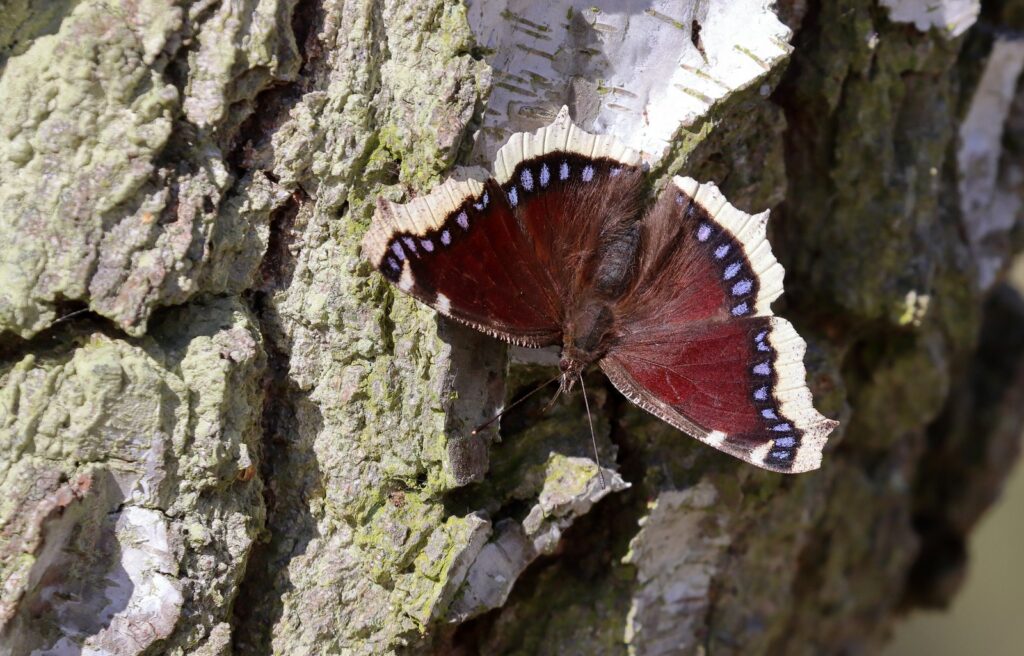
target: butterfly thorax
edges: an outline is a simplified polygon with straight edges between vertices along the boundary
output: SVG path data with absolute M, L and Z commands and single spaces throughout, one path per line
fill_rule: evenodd
M 596 299 L 590 299 L 582 303 L 571 312 L 566 320 L 560 364 L 563 381 L 562 385 L 564 389 L 569 389 L 577 376 L 590 365 L 601 359 L 607 351 L 608 339 L 614 323 L 614 315 L 610 303 Z
M 623 217 L 614 228 L 599 236 L 599 244 L 593 248 L 594 255 L 580 270 L 581 275 L 577 280 L 577 301 L 567 310 L 563 327 L 563 346 L 560 363 L 563 374 L 563 388 L 568 388 L 579 373 L 602 358 L 607 352 L 615 320 L 614 308 L 618 300 L 633 285 L 642 231 L 635 217 Z

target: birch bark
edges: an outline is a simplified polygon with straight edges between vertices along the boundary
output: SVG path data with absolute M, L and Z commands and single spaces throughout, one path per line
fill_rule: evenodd
M 1000 281 L 1020 241 L 1024 135 L 1020 2 L 836 2 L 670 1 L 379 0 L 3 1 L 0 40 L 0 654 L 536 653 L 541 654 L 808 653 L 874 651 L 903 609 L 948 602 L 965 567 L 964 540 L 1007 474 L 1024 422 L 1024 300 Z M 539 401 L 507 416 L 500 432 L 471 438 L 467 431 L 549 370 L 549 355 L 507 348 L 396 295 L 361 259 L 357 248 L 379 195 L 398 201 L 429 189 L 457 165 L 485 165 L 509 133 L 545 124 L 564 103 L 588 129 L 613 133 L 646 153 L 656 180 L 679 172 L 718 183 L 732 203 L 747 210 L 773 209 L 769 235 L 787 272 L 785 297 L 776 307 L 807 336 L 809 381 L 822 410 L 844 422 L 817 473 L 785 478 L 748 467 L 699 444 L 633 407 L 596 373 L 587 378 L 607 487 L 600 487 L 580 396 L 541 416 Z

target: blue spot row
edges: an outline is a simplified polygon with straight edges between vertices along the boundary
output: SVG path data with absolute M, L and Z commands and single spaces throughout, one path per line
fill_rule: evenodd
M 756 386 L 752 393 L 752 397 L 769 434 L 783 434 L 772 440 L 772 446 L 767 458 L 781 465 L 791 463 L 799 443 L 794 426 L 781 415 L 771 395 L 771 384 L 766 382 Z M 757 378 L 769 378 L 773 372 L 774 354 L 767 340 L 770 330 L 766 328 L 758 331 L 753 340 L 755 349 L 759 352 L 768 354 L 769 359 L 755 363 L 750 371 Z
M 518 184 L 512 184 L 506 192 L 510 205 L 514 208 L 518 206 L 521 201 L 519 191 L 532 192 L 538 190 L 538 181 L 540 190 L 549 186 L 551 179 L 551 171 L 547 163 L 542 163 L 536 173 L 528 166 L 521 169 L 518 176 Z M 586 163 L 579 171 L 580 180 L 585 183 L 593 181 L 596 171 L 595 166 Z M 566 181 L 571 177 L 572 167 L 567 159 L 558 164 L 558 177 L 560 181 Z M 610 170 L 613 177 L 618 175 L 622 172 L 622 167 L 616 167 Z M 478 210 L 486 206 L 486 195 L 483 205 L 477 205 Z
M 435 241 L 428 236 L 424 237 L 415 237 L 407 235 L 403 235 L 391 241 L 389 249 L 390 253 L 385 261 L 389 270 L 396 274 L 401 271 L 403 262 L 411 255 L 420 258 L 420 249 L 427 253 L 433 253 L 436 247 Z M 470 216 L 464 208 L 455 215 L 454 222 L 464 231 L 468 231 L 470 227 Z M 480 199 L 472 204 L 477 211 L 483 211 L 489 204 L 489 193 L 485 190 Z M 452 234 L 448 228 L 443 228 L 438 237 L 441 245 L 446 247 L 452 243 Z
M 723 261 L 728 259 L 731 254 L 739 256 L 723 266 L 721 275 L 723 282 L 733 281 L 745 268 L 745 258 L 741 248 L 736 245 L 733 239 L 710 220 L 700 221 L 697 226 L 695 235 L 698 242 L 705 243 L 713 242 L 720 233 L 727 241 L 716 246 L 712 252 L 715 260 Z M 730 314 L 735 317 L 741 317 L 750 314 L 752 310 L 750 299 L 743 299 L 755 289 L 755 277 L 749 274 L 734 282 L 729 289 L 729 293 L 735 300 L 730 309 Z M 689 219 L 694 215 L 696 203 L 691 201 L 687 207 L 686 214 Z M 689 198 L 682 194 L 676 194 L 676 204 L 682 206 Z

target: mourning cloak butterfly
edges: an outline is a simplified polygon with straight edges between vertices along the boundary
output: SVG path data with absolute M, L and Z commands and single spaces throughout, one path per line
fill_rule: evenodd
M 582 369 L 597 362 L 615 386 L 632 402 L 701 441 L 758 466 L 780 472 L 801 472 L 818 468 L 826 438 L 837 424 L 814 409 L 802 360 L 806 345 L 787 320 L 772 315 L 770 304 L 783 292 L 783 268 L 775 259 L 765 235 L 768 211 L 751 216 L 731 206 L 714 185 L 676 176 L 647 211 L 641 155 L 609 136 L 592 135 L 572 123 L 564 107 L 552 124 L 533 133 L 515 133 L 497 154 L 493 177 L 485 181 L 449 179 L 431 193 L 401 205 L 381 199 L 362 252 L 390 282 L 435 310 L 511 343 L 532 347 L 561 344 L 562 387 L 569 390 Z

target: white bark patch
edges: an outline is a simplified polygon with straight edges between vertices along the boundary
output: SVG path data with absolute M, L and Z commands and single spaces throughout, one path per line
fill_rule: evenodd
M 900 23 L 913 23 L 918 30 L 926 32 L 933 28 L 938 30 L 948 38 L 954 38 L 960 35 L 975 23 L 980 12 L 980 0 L 880 0 L 880 4 L 889 10 L 890 20 Z
M 522 523 L 510 520 L 500 521 L 494 529 L 495 536 L 481 549 L 470 567 L 464 583 L 447 616 L 449 622 L 458 623 L 504 604 L 518 577 L 539 555 L 553 553 L 563 532 L 579 517 L 587 513 L 597 501 L 609 494 L 630 487 L 617 472 L 602 467 L 600 475 L 596 464 L 585 458 L 554 456 L 549 462 L 547 476 L 536 503 Z
M 1004 127 L 1012 105 L 1018 80 L 1024 66 L 1024 42 L 1003 39 L 996 41 L 959 132 L 959 146 L 957 157 L 961 209 L 969 241 L 976 253 L 981 283 L 984 289 L 991 285 L 1008 257 L 1009 249 L 1004 242 L 1022 208 L 1020 191 L 1024 184 L 1024 166 L 1008 158 L 1000 165 L 1001 145 Z
M 689 653 L 696 650 L 701 640 L 697 632 L 704 627 L 709 604 L 709 589 L 721 558 L 729 544 L 728 534 L 721 522 L 723 515 L 715 506 L 717 491 L 709 482 L 703 481 L 690 489 L 666 491 L 660 494 L 651 513 L 642 522 L 642 529 L 631 542 L 630 551 L 624 560 L 637 568 L 637 587 L 628 617 L 625 640 L 630 647 L 630 652 L 652 656 L 664 654 Z
M 576 120 L 595 133 L 614 134 L 628 146 L 644 152 L 648 161 L 658 161 L 680 127 L 690 125 L 726 96 L 757 81 L 790 53 L 790 31 L 761 0 L 711 0 L 706 2 L 661 0 L 633 4 L 624 0 L 598 0 L 581 9 L 577 1 L 555 0 L 539 3 L 528 0 L 469 0 L 469 22 L 478 42 L 490 53 L 487 58 L 494 70 L 494 84 L 473 156 L 488 163 L 512 132 L 534 129 L 551 121 L 563 103 L 572 106 Z
M 51 610 L 42 620 L 58 623 L 62 634 L 54 643 L 38 645 L 38 639 L 23 627 L 6 636 L 10 643 L 0 646 L 0 654 L 30 653 L 34 656 L 46 654 L 80 654 L 84 656 L 133 656 L 143 652 L 154 643 L 170 636 L 180 616 L 183 603 L 178 562 L 165 514 L 160 511 L 126 505 L 108 526 L 95 512 L 117 498 L 114 477 L 100 477 L 86 499 L 92 508 L 74 507 L 49 526 L 34 574 L 30 579 L 33 598 L 47 600 Z M 75 541 L 91 534 L 109 531 L 117 546 L 105 563 L 106 554 L 98 554 L 95 573 L 88 561 L 81 558 L 77 549 L 90 544 Z M 107 545 L 106 538 L 100 537 L 91 547 L 100 551 Z
M 104 593 L 109 602 L 102 614 L 111 614 L 110 624 L 96 634 L 85 639 L 81 654 L 131 655 L 140 653 L 156 641 L 170 636 L 179 617 L 183 601 L 181 583 L 177 580 L 178 566 L 169 538 L 167 521 L 163 514 L 155 510 L 129 506 L 123 509 L 114 533 L 121 549 L 119 565 L 106 576 Z

